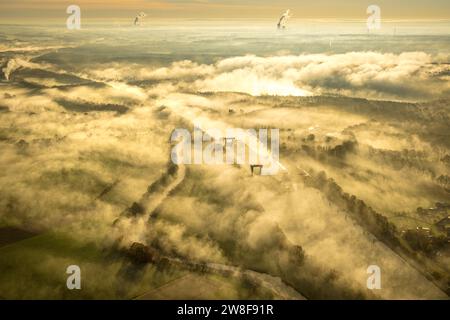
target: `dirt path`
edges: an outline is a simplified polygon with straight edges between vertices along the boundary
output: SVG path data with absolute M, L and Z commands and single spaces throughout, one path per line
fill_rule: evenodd
M 172 264 L 203 272 L 218 274 L 227 277 L 232 277 L 240 280 L 245 279 L 257 286 L 262 287 L 271 292 L 277 297 L 284 300 L 305 300 L 307 299 L 294 289 L 283 282 L 281 278 L 272 276 L 271 275 L 250 270 L 243 269 L 235 266 L 215 263 L 198 263 L 175 258 L 168 258 L 168 261 Z

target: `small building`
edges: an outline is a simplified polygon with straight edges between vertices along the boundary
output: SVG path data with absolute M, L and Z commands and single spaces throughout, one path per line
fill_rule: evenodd
M 447 238 L 450 242 L 450 216 L 448 216 L 444 218 L 436 223 L 435 222 L 435 227 L 440 231 L 447 234 Z
M 444 231 L 448 228 L 450 227 L 450 216 L 448 216 L 435 223 L 435 225 L 440 231 Z
M 431 230 L 430 228 L 422 227 L 417 227 L 416 229 L 419 234 L 424 235 L 428 237 L 432 236 L 431 235 Z
M 432 207 L 427 209 L 425 209 L 421 207 L 417 208 L 416 212 L 421 215 L 435 215 L 440 214 L 438 215 L 447 214 L 447 213 L 449 209 L 450 208 L 448 204 L 444 203 L 438 203 L 440 202 L 436 203 L 436 207 Z
M 435 205 L 437 209 L 450 209 L 450 204 L 446 203 L 443 203 L 437 202 Z

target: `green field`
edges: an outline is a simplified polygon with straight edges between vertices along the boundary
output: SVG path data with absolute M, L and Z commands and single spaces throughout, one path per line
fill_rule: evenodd
M 244 281 L 226 278 L 218 275 L 210 274 L 199 274 L 171 266 L 160 268 L 150 264 L 144 265 L 134 265 L 121 253 L 104 250 L 95 245 L 75 240 L 61 233 L 50 232 L 0 247 L 0 299 L 98 299 L 179 299 L 185 297 L 194 297 L 198 299 L 270 299 L 274 298 L 270 292 L 262 288 L 257 288 Z M 69 290 L 66 286 L 66 280 L 69 275 L 65 273 L 68 265 L 78 265 L 81 269 L 81 290 Z
M 132 265 L 127 259 L 116 253 L 109 251 L 104 251 L 92 244 L 87 244 L 70 238 L 65 235 L 56 233 L 46 233 L 41 235 L 11 244 L 0 248 L 0 296 L 4 299 L 129 299 L 156 288 L 171 280 L 182 276 L 186 272 L 179 270 L 169 269 L 161 271 L 150 265 L 139 267 Z M 81 290 L 68 290 L 66 286 L 66 280 L 69 275 L 65 274 L 67 266 L 75 264 L 81 267 Z

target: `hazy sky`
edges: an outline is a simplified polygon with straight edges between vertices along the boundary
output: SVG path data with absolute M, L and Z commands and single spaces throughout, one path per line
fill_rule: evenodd
M 73 0 L 69 1 L 63 0 L 0 0 L 0 22 L 14 19 L 18 22 L 29 19 L 56 19 L 60 17 L 64 19 L 66 15 L 65 10 L 69 4 L 75 4 L 81 7 L 83 17 L 88 19 L 123 18 L 135 15 L 138 11 L 145 11 L 149 17 L 158 18 L 244 18 L 255 19 L 276 17 L 287 8 L 291 9 L 296 19 L 307 18 L 366 19 L 366 9 L 368 5 L 377 4 L 382 8 L 382 16 L 387 19 L 450 19 L 450 0 L 312 0 L 192 0 Z

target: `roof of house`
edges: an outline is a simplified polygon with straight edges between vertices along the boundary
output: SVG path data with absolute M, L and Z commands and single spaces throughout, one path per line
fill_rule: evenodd
M 434 224 L 437 226 L 443 226 L 450 225 L 450 216 L 448 216 L 439 221 Z

